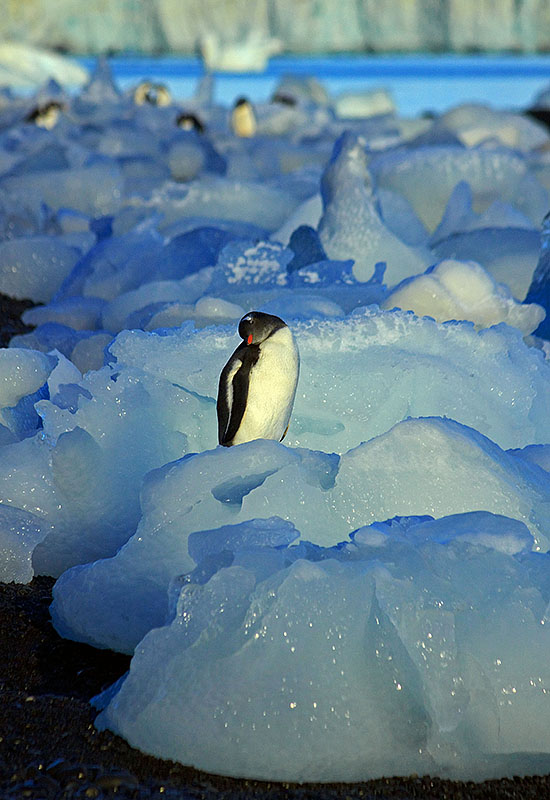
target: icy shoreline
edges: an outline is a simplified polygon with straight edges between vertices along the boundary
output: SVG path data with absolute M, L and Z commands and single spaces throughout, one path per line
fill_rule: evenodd
M 36 330 L 14 338 L 0 354 L 0 512 L 5 580 L 29 581 L 35 573 L 56 576 L 52 619 L 63 636 L 135 654 L 129 676 L 113 693 L 97 724 L 113 728 L 142 750 L 218 773 L 286 781 L 345 781 L 413 772 L 478 780 L 517 772 L 519 752 L 522 772 L 548 770 L 548 605 L 550 381 L 544 323 L 548 278 L 546 259 L 550 137 L 543 127 L 519 114 L 466 105 L 432 119 L 403 120 L 394 110 L 345 119 L 317 81 L 284 79 L 273 102 L 256 105 L 255 135 L 239 136 L 228 110 L 215 104 L 207 81 L 185 107 L 161 103 L 158 88 L 144 105 L 117 89 L 103 64 L 87 87 L 73 99 L 51 85 L 37 98 L 9 99 L 2 111 L 0 291 L 45 303 L 22 315 Z M 278 314 L 290 324 L 300 349 L 303 370 L 286 443 L 259 440 L 228 449 L 216 447 L 214 410 L 218 375 L 234 345 L 236 321 L 250 307 Z M 201 120 L 192 131 L 177 127 L 183 111 Z

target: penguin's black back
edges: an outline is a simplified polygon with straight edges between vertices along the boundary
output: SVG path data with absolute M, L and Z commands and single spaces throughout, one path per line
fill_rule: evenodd
M 243 341 L 236 349 L 225 366 L 220 376 L 217 404 L 218 426 L 218 440 L 220 444 L 226 446 L 230 445 L 240 426 L 243 418 L 247 403 L 250 373 L 260 356 L 260 346 L 255 344 L 248 345 Z M 229 405 L 228 390 L 228 377 L 236 369 L 232 382 L 232 397 L 231 406 Z

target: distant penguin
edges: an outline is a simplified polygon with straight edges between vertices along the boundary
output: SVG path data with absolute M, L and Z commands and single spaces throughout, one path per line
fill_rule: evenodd
M 295 97 L 290 94 L 283 92 L 276 91 L 271 98 L 271 103 L 277 103 L 279 104 L 293 107 L 297 105 L 297 101 Z
M 193 130 L 202 135 L 205 131 L 205 126 L 197 116 L 190 112 L 183 112 L 176 118 L 176 123 L 178 127 L 189 132 Z
M 243 341 L 236 349 L 223 369 L 220 377 L 217 404 L 219 444 L 229 446 L 260 438 L 282 440 L 286 434 L 294 401 L 299 371 L 299 354 L 293 335 L 283 320 L 276 316 L 252 310 L 239 321 L 238 331 Z
M 55 100 L 51 100 L 41 105 L 37 106 L 29 112 L 25 118 L 26 122 L 32 123 L 40 127 L 50 130 L 57 124 L 61 112 L 66 108 L 65 104 Z
M 149 81 L 144 81 L 135 88 L 133 95 L 134 102 L 139 105 L 149 104 L 155 106 L 168 106 L 171 102 L 171 96 L 169 90 L 165 85 L 158 83 L 153 83 Z
M 231 123 L 232 129 L 236 136 L 247 138 L 253 137 L 256 133 L 257 129 L 257 123 L 254 109 L 250 101 L 243 97 L 237 99 L 234 105 L 231 116 Z

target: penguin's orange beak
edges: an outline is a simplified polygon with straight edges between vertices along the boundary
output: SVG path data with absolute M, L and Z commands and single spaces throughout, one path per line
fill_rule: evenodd
M 253 335 L 251 334 L 250 334 L 247 339 L 247 344 L 249 345 L 251 344 L 253 339 Z

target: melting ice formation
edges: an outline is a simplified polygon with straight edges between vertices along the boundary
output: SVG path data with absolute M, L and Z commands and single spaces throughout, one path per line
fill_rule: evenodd
M 241 140 L 230 132 L 228 111 L 213 104 L 208 80 L 184 106 L 133 105 L 100 65 L 89 85 L 73 98 L 52 84 L 31 98 L 2 97 L 0 127 L 0 291 L 42 303 L 24 313 L 34 331 L 14 338 L 0 356 L 0 579 L 26 582 L 39 573 L 57 577 L 51 614 L 59 633 L 70 638 L 134 654 L 129 674 L 99 699 L 99 721 L 147 752 L 218 773 L 290 781 L 347 781 L 414 772 L 473 779 L 550 770 L 550 420 L 548 223 L 549 137 L 544 128 L 520 115 L 467 105 L 432 120 L 402 120 L 394 113 L 365 115 L 365 98 L 358 98 L 363 119 L 343 118 L 354 99 L 331 101 L 314 81 L 283 80 L 278 92 L 288 100 L 257 106 L 257 136 Z M 216 447 L 215 401 L 219 372 L 236 343 L 236 321 L 252 307 L 280 315 L 292 326 L 301 350 L 301 375 L 290 429 L 284 444 L 260 440 L 227 449 Z M 51 130 L 28 122 L 33 107 L 54 98 L 63 110 Z M 183 109 L 200 117 L 206 132 L 180 130 L 174 123 Z

